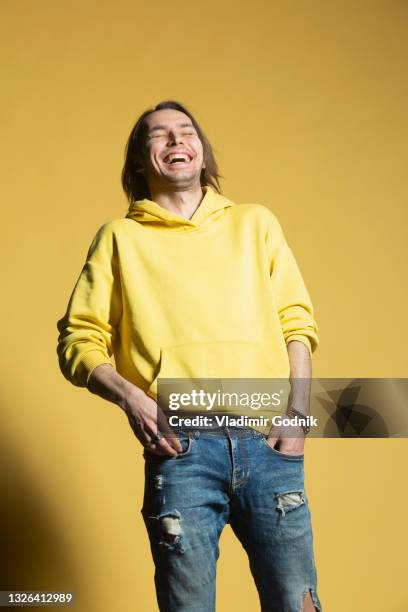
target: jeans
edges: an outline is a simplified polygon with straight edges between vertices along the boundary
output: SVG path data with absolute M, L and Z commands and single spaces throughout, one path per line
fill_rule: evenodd
M 219 555 L 219 537 L 228 522 L 247 553 L 250 567 L 258 592 L 262 612 L 301 612 L 303 599 L 309 590 L 316 610 L 321 611 L 322 607 L 317 594 L 317 578 L 313 550 L 313 539 L 308 501 L 304 485 L 304 455 L 285 455 L 269 446 L 264 435 L 253 429 L 225 427 L 218 431 L 202 430 L 177 432 L 183 449 L 176 457 L 161 457 L 144 449 L 145 467 L 145 488 L 142 513 L 149 537 L 151 550 L 155 566 L 155 583 L 158 605 L 161 612 L 213 612 L 215 608 L 216 561 Z

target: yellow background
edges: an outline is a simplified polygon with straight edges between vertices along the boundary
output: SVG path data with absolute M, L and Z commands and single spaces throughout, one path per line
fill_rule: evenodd
M 402 1 L 306 2 L 253 1 L 241 7 L 235 2 L 178 3 L 174 2 L 2 0 L 2 101 L 2 334 L 2 403 L 0 436 L 2 564 L 0 589 L 73 589 L 80 612 L 156 611 L 150 552 L 140 512 L 143 485 L 141 449 L 119 408 L 64 381 L 56 358 L 56 320 L 62 316 L 95 232 L 105 221 L 125 215 L 127 205 L 119 181 L 126 139 L 140 111 L 162 99 L 173 98 L 187 105 L 202 124 L 217 152 L 225 194 L 238 202 L 262 202 L 277 214 L 299 263 L 315 307 L 321 343 L 313 358 L 315 377 L 407 377 L 407 335 L 406 248 L 408 140 L 407 127 L 407 3 Z M 407 612 L 408 606 L 406 571 L 407 440 L 313 440 L 306 442 L 306 483 L 313 520 L 319 596 L 326 612 Z M 260 609 L 243 550 L 227 528 L 222 536 L 218 576 L 218 610 L 246 612 Z

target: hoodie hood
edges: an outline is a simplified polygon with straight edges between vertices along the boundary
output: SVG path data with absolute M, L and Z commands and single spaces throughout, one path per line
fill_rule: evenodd
M 184 217 L 168 210 L 151 200 L 145 199 L 134 202 L 129 207 L 126 217 L 148 226 L 158 228 L 164 228 L 172 230 L 180 230 L 197 229 L 211 223 L 223 215 L 227 209 L 234 204 L 225 197 L 219 194 L 210 186 L 203 186 L 204 196 L 201 202 L 190 219 Z

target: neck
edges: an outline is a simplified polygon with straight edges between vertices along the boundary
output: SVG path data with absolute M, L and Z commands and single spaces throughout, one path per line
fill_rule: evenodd
M 157 189 L 151 188 L 151 199 L 164 208 L 188 219 L 190 219 L 202 201 L 204 194 L 200 183 L 198 183 L 192 187 L 184 189 L 186 190 L 164 191 Z

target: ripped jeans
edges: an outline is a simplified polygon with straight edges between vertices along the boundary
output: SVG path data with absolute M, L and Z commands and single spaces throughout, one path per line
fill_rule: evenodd
M 317 578 L 313 550 L 313 539 L 308 501 L 304 486 L 304 455 L 286 455 L 270 447 L 263 434 L 252 429 L 226 427 L 216 431 L 202 430 L 177 432 L 183 449 L 176 457 L 162 457 L 145 450 L 145 489 L 142 513 L 148 533 L 155 567 L 155 582 L 158 605 L 161 612 L 214 612 L 215 606 L 216 563 L 219 555 L 219 538 L 225 524 L 229 523 L 247 553 L 250 567 L 258 592 L 262 612 L 302 612 L 303 597 L 310 591 L 315 609 L 321 611 L 322 607 L 317 594 Z

